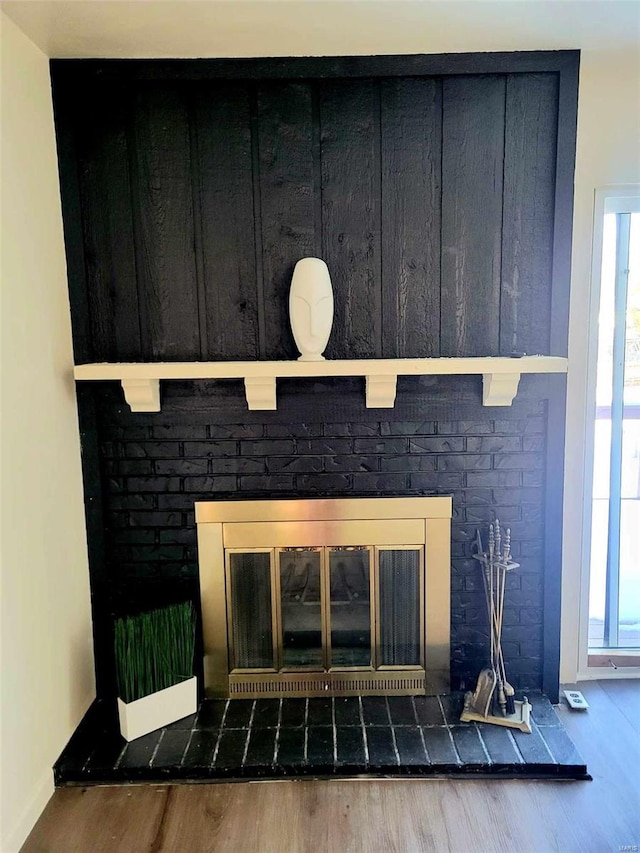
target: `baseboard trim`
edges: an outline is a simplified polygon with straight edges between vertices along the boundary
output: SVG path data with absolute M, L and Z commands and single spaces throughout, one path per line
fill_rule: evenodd
M 53 769 L 48 768 L 39 781 L 29 802 L 16 823 L 9 831 L 7 835 L 0 844 L 3 853 L 18 853 L 46 806 L 54 792 Z
M 33 793 L 17 821 L 0 839 L 0 852 L 5 853 L 18 853 L 47 805 L 55 790 L 53 766 L 53 760 L 50 766 L 44 771 L 39 781 L 34 787 Z M 95 700 L 95 693 L 93 689 L 85 698 L 79 707 L 86 709 L 80 715 L 81 720 Z M 71 736 L 76 727 L 74 726 L 69 736 Z

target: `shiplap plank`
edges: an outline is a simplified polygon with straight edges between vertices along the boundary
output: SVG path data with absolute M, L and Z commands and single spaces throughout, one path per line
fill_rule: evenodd
M 502 285 L 500 315 L 500 354 L 515 352 L 548 354 L 551 306 L 551 292 L 558 96 L 556 74 L 511 75 L 507 78 L 502 253 Z
M 440 211 L 442 131 L 441 122 L 441 83 L 437 79 L 390 79 L 381 83 L 382 243 L 382 328 L 384 357 L 426 357 L 439 355 L 440 311 Z
M 97 360 L 125 361 L 139 356 L 141 344 L 133 222 L 130 187 L 128 127 L 129 118 L 127 93 L 121 84 L 100 86 L 94 97 L 86 100 L 82 120 L 77 122 L 77 145 L 87 283 L 92 342 Z
M 288 300 L 293 270 L 297 261 L 304 257 L 316 255 L 316 237 L 314 216 L 315 196 L 321 190 L 316 185 L 314 155 L 317 128 L 314 121 L 314 95 L 310 83 L 272 83 L 259 86 L 257 95 L 262 249 L 264 285 L 265 356 L 272 359 L 293 358 L 298 356 L 289 321 Z
M 374 81 L 341 81 L 323 83 L 320 89 L 323 254 L 330 271 L 334 292 L 335 316 L 332 334 L 326 352 L 330 358 L 360 358 L 375 357 L 381 355 L 381 259 L 380 236 L 380 114 L 379 87 Z
M 500 281 L 501 264 L 505 81 L 503 76 L 445 77 L 443 85 L 442 237 L 441 340 L 441 356 L 499 355 Z
M 202 279 L 203 297 L 200 310 L 205 310 L 206 342 L 203 347 L 203 359 L 228 360 L 258 358 L 258 304 L 254 228 L 253 173 L 251 147 L 250 91 L 244 84 L 198 84 L 192 94 L 195 199 L 199 226 L 196 230 L 202 262 Z
M 165 84 L 139 84 L 136 94 L 133 129 L 135 141 L 134 164 L 134 213 L 136 226 L 137 262 L 143 338 L 142 347 L 148 358 L 155 360 L 201 359 L 194 240 L 194 225 L 190 154 L 190 133 L 186 96 L 181 86 Z

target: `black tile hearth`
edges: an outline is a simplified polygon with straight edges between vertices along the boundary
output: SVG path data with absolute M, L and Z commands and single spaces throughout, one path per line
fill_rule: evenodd
M 487 724 L 459 723 L 463 695 L 455 694 L 437 697 L 363 697 L 303 699 L 204 700 L 197 714 L 126 744 L 119 734 L 115 715 L 99 702 L 92 707 L 54 767 L 56 785 L 132 782 L 262 779 L 292 776 L 322 777 L 343 775 L 422 776 L 462 775 L 542 778 L 589 779 L 587 769 L 548 700 L 540 694 L 530 697 L 533 707 L 531 735 Z

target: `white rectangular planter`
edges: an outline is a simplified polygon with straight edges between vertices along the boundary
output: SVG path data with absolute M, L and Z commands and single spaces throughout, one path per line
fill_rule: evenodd
M 197 680 L 195 676 L 187 680 L 129 703 L 125 703 L 118 697 L 118 708 L 121 734 L 128 741 L 133 740 L 192 714 L 197 711 Z

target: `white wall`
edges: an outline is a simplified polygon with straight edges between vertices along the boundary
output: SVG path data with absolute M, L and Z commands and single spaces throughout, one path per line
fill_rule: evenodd
M 48 59 L 5 15 L 1 13 L 2 81 L 2 187 L 1 210 L 2 255 L 0 260 L 2 397 L 1 470 L 2 529 L 1 553 L 1 673 L 2 801 L 0 851 L 8 853 L 18 850 L 53 790 L 52 766 L 94 696 L 93 660 L 87 558 L 80 462 L 80 449 L 72 365 L 70 322 L 48 64 Z
M 588 562 L 588 551 L 584 542 L 583 513 L 585 498 L 585 479 L 592 461 L 587 451 L 587 423 L 585 415 L 589 345 L 595 346 L 596 341 L 588 338 L 590 297 L 594 192 L 597 187 L 640 182 L 640 50 L 636 48 L 616 51 L 584 51 L 581 64 L 573 231 L 572 280 L 566 444 L 561 681 L 571 682 L 584 673 L 586 662 L 586 640 L 584 636 L 588 603 L 585 567 Z M 583 648 L 579 648 L 581 620 L 583 629 Z

